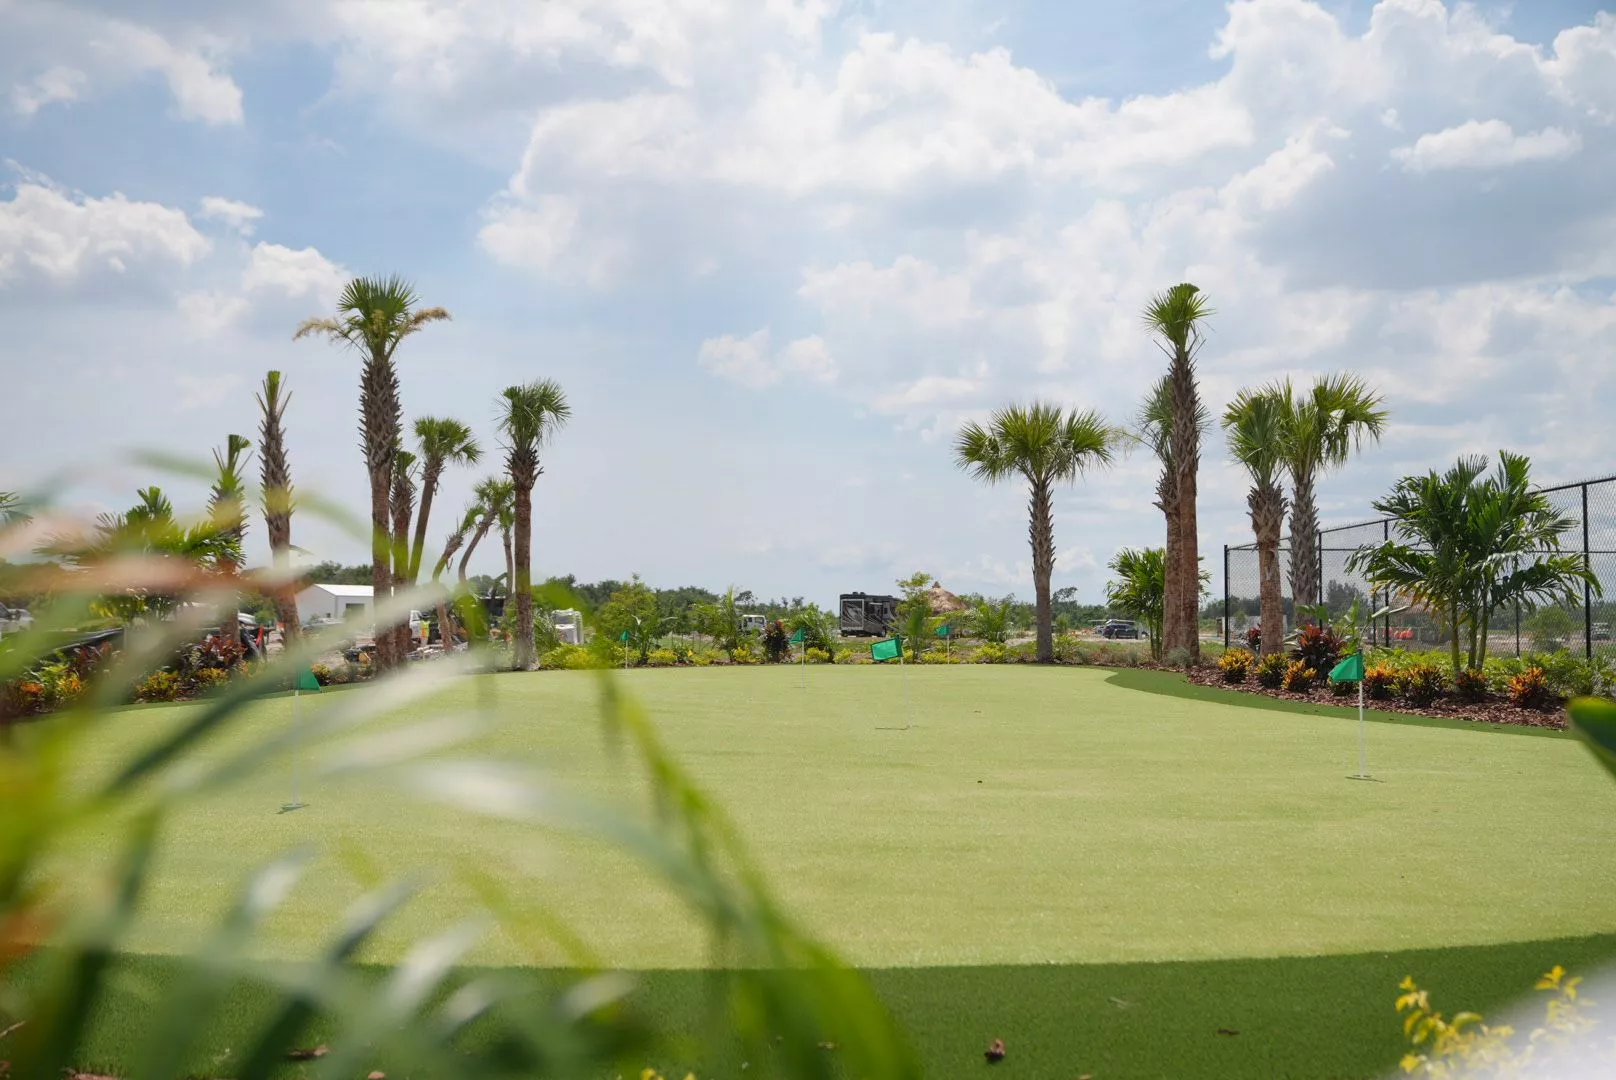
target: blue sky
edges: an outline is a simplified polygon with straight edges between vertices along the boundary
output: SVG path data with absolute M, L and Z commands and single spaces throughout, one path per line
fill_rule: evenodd
M 925 568 L 956 590 L 1031 592 L 1022 491 L 976 487 L 951 465 L 947 442 L 960 423 L 1007 401 L 1043 396 L 1126 420 L 1162 362 L 1135 318 L 1150 293 L 1187 277 L 1207 288 L 1218 311 L 1202 362 L 1204 393 L 1217 408 L 1244 384 L 1352 368 L 1385 389 L 1394 420 L 1388 439 L 1322 485 L 1325 518 L 1356 520 L 1397 476 L 1503 446 L 1532 453 L 1544 483 L 1616 471 L 1611 350 L 1616 341 L 1616 17 L 1592 3 L 1445 5 L 1435 0 L 1080 3 L 838 0 L 264 0 L 250 5 L 199 0 L 0 0 L 0 318 L 8 409 L 0 434 L 0 487 L 49 486 L 67 513 L 124 506 L 150 471 L 121 464 L 132 447 L 196 456 L 257 424 L 252 389 L 271 366 L 287 372 L 296 481 L 360 508 L 366 484 L 355 436 L 357 361 L 330 346 L 289 340 L 301 317 L 326 311 L 346 274 L 402 272 L 456 319 L 410 341 L 398 354 L 407 415 L 457 415 L 493 442 L 493 400 L 501 386 L 542 376 L 561 380 L 576 406 L 537 489 L 536 570 L 832 598 Z M 1150 461 L 1138 452 L 1060 496 L 1056 582 L 1098 601 L 1115 549 L 1161 542 Z M 1208 560 L 1247 538 L 1242 482 L 1215 439 L 1205 455 L 1200 529 Z M 313 558 L 360 559 L 360 545 L 307 517 L 294 536 Z M 478 472 L 448 477 L 439 540 Z M 174 479 L 181 506 L 200 507 L 200 487 Z M 69 485 L 52 480 L 62 461 L 82 465 Z

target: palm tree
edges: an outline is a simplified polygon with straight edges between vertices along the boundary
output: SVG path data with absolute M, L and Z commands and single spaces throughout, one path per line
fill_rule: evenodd
M 242 560 L 241 553 L 246 532 L 245 473 L 250 457 L 251 441 L 241 435 L 229 434 L 222 453 L 218 448 L 213 451 L 216 475 L 210 494 L 208 510 L 211 527 L 230 542 L 233 553 L 223 552 L 217 560 L 217 569 L 224 578 L 231 581 L 238 576 Z M 220 625 L 220 637 L 227 641 L 236 641 L 240 633 L 236 600 L 232 597 L 228 604 L 228 610 Z
M 1169 375 L 1163 375 L 1154 384 L 1141 406 L 1132 438 L 1148 446 L 1161 464 L 1156 487 L 1156 505 L 1164 514 L 1166 533 L 1164 555 L 1165 565 L 1170 568 L 1177 566 L 1182 545 L 1179 516 L 1177 512 L 1179 473 L 1173 457 L 1172 439 L 1173 425 L 1172 383 Z M 1196 414 L 1197 444 L 1211 428 L 1211 415 L 1204 405 L 1198 405 Z
M 1286 411 L 1286 465 L 1292 481 L 1290 574 L 1293 599 L 1298 608 L 1323 601 L 1323 584 L 1318 547 L 1319 527 L 1315 496 L 1315 481 L 1329 471 L 1345 464 L 1366 438 L 1377 441 L 1385 428 L 1387 413 L 1382 407 L 1383 397 L 1358 377 L 1345 373 L 1318 378 L 1305 394 L 1297 395 L 1288 379 L 1269 388 L 1284 399 Z
M 1486 476 L 1487 458 L 1463 457 L 1445 473 L 1403 478 L 1388 496 L 1372 506 L 1396 519 L 1396 534 L 1386 542 L 1357 550 L 1348 561 L 1347 570 L 1362 573 L 1373 587 L 1393 590 L 1431 609 L 1448 627 L 1453 670 L 1457 673 L 1463 663 L 1474 669 L 1485 663 L 1490 614 L 1497 607 L 1517 603 L 1529 609 L 1540 604 L 1577 601 L 1583 586 L 1598 594 L 1601 586 L 1582 554 L 1560 552 L 1561 538 L 1574 527 L 1573 519 L 1554 510 L 1548 498 L 1530 487 L 1528 462 L 1524 457 L 1503 452 L 1492 476 Z M 1464 631 L 1469 631 L 1467 656 L 1460 656 Z
M 1107 584 L 1106 593 L 1108 604 L 1112 609 L 1144 622 L 1148 629 L 1152 657 L 1159 661 L 1164 650 L 1163 627 L 1166 603 L 1165 587 L 1167 560 L 1164 548 L 1149 548 L 1141 550 L 1122 548 L 1108 566 L 1118 577 Z
M 1283 650 L 1284 624 L 1283 597 L 1279 566 L 1279 547 L 1287 505 L 1282 482 L 1285 465 L 1286 400 L 1271 390 L 1242 390 L 1224 412 L 1223 425 L 1232 457 L 1247 471 L 1252 484 L 1246 500 L 1258 552 L 1261 631 L 1260 650 L 1265 655 Z
M 459 421 L 449 418 L 421 417 L 415 421 L 413 428 L 422 461 L 420 502 L 413 542 L 409 555 L 407 579 L 413 585 L 418 579 L 431 509 L 445 468 L 449 464 L 474 464 L 480 459 L 481 451 L 470 428 Z
M 361 416 L 360 433 L 370 482 L 372 542 L 372 579 L 375 603 L 379 605 L 392 593 L 391 511 L 394 458 L 400 448 L 402 417 L 395 353 L 402 340 L 436 321 L 449 319 L 449 313 L 441 307 L 423 308 L 413 287 L 400 277 L 377 278 L 361 277 L 350 280 L 339 297 L 336 316 L 308 318 L 299 326 L 294 339 L 315 333 L 358 350 L 363 355 L 360 401 Z M 377 665 L 383 670 L 400 662 L 395 635 L 377 630 Z
M 290 567 L 291 526 L 294 498 L 290 469 L 286 451 L 283 416 L 291 395 L 282 393 L 282 372 L 272 369 L 266 375 L 261 392 L 257 397 L 261 412 L 260 433 L 260 454 L 263 512 L 273 566 L 279 576 L 285 579 Z M 290 644 L 298 638 L 301 630 L 295 592 L 288 580 L 282 580 L 276 584 L 273 600 L 282 630 L 283 643 Z
M 1053 404 L 1035 402 L 1027 406 L 1008 406 L 995 412 L 986 427 L 972 421 L 962 428 L 955 440 L 956 464 L 979 480 L 992 483 L 1019 477 L 1029 485 L 1030 538 L 1036 599 L 1037 659 L 1044 663 L 1053 661 L 1053 648 L 1050 582 L 1055 560 L 1055 549 L 1052 500 L 1056 484 L 1074 481 L 1088 466 L 1109 464 L 1121 434 L 1094 412 L 1065 411 Z
M 712 639 L 715 646 L 731 653 L 739 646 L 742 598 L 751 594 L 739 594 L 732 584 L 714 603 L 696 605 L 695 618 L 698 629 Z
M 541 448 L 570 417 L 570 407 L 560 386 L 552 380 L 540 380 L 531 383 L 509 387 L 503 392 L 500 425 L 506 444 L 508 474 L 514 488 L 514 533 L 513 542 L 514 578 L 510 588 L 516 599 L 517 636 L 514 663 L 518 670 L 528 669 L 536 662 L 532 611 L 531 566 L 532 489 L 541 471 L 539 453 Z
M 468 535 L 482 516 L 483 511 L 480 503 L 474 502 L 465 509 L 455 528 L 447 539 L 443 551 L 433 571 L 432 580 L 435 586 L 453 558 L 466 541 Z M 446 651 L 454 644 L 454 633 L 449 604 L 445 595 L 440 592 L 437 604 L 437 612 L 440 638 Z
M 1003 644 L 1009 635 L 1011 615 L 1015 600 L 1011 595 L 997 602 L 984 598 L 973 606 L 968 616 L 968 625 L 970 634 L 986 643 Z
M 417 460 L 415 454 L 401 448 L 396 453 L 394 462 L 391 499 L 392 581 L 394 590 L 401 591 L 408 586 L 410 532 L 416 497 L 415 478 Z M 392 634 L 401 657 L 411 651 L 408 623 L 398 625 L 387 631 Z
M 33 519 L 27 508 L 27 504 L 16 492 L 6 491 L 0 491 L 0 527 L 26 524 Z
M 514 499 L 514 490 L 509 480 L 497 476 L 485 478 L 474 487 L 475 504 L 480 510 L 479 519 L 462 556 L 458 568 L 458 580 L 463 586 L 466 582 L 468 564 L 479 543 L 485 538 L 492 526 L 510 514 L 510 508 Z
M 1163 646 L 1168 654 L 1182 649 L 1189 664 L 1198 662 L 1200 653 L 1199 624 L 1200 567 L 1197 520 L 1197 486 L 1203 412 L 1193 367 L 1204 340 L 1200 325 L 1213 313 L 1198 286 L 1182 282 L 1153 297 L 1143 313 L 1143 321 L 1169 359 L 1166 381 L 1167 408 L 1170 418 L 1165 439 L 1174 482 L 1158 494 L 1164 495 L 1169 537 L 1175 548 L 1167 562 Z

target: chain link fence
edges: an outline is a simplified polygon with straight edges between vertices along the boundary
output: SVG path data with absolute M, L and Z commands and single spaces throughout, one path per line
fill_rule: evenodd
M 1613 631 L 1616 627 L 1616 476 L 1542 489 L 1554 507 L 1576 523 L 1563 540 L 1563 550 L 1583 553 L 1604 589 L 1603 598 L 1587 587 L 1579 601 L 1530 609 L 1511 607 L 1492 612 L 1489 620 L 1488 655 L 1520 655 L 1566 649 L 1588 658 L 1600 654 L 1616 659 Z M 1391 605 L 1388 594 L 1373 591 L 1361 576 L 1347 572 L 1347 562 L 1358 549 L 1393 538 L 1398 530 L 1394 520 L 1384 519 L 1320 530 L 1319 545 L 1321 596 L 1303 598 L 1303 605 L 1326 604 L 1332 616 L 1344 614 L 1356 598 L 1370 611 Z M 1224 548 L 1223 638 L 1225 645 L 1244 643 L 1247 633 L 1259 625 L 1259 563 L 1255 543 Z M 1378 620 L 1370 632 L 1369 644 L 1431 650 L 1448 648 L 1448 630 L 1424 611 L 1410 610 Z M 1289 578 L 1290 537 L 1281 541 L 1279 561 L 1287 633 L 1295 627 L 1295 603 Z

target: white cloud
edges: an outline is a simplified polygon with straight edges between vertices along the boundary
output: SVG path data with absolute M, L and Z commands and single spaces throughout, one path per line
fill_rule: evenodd
M 1422 172 L 1451 169 L 1493 169 L 1532 161 L 1563 160 L 1581 149 L 1581 137 L 1576 133 L 1549 126 L 1532 133 L 1516 135 L 1509 123 L 1493 119 L 1485 121 L 1472 120 L 1460 125 L 1421 136 L 1413 145 L 1394 149 L 1391 155 L 1409 171 Z
M 726 335 L 703 341 L 698 352 L 698 363 L 704 370 L 750 389 L 760 389 L 773 385 L 789 375 L 798 375 L 819 383 L 835 382 L 838 374 L 837 366 L 823 339 L 817 336 L 794 339 L 776 353 L 772 346 L 770 329 L 763 328 L 744 338 Z
M 19 83 L 12 88 L 11 99 L 14 110 L 24 116 L 31 116 L 44 106 L 60 102 L 72 102 L 80 99 L 84 94 L 88 84 L 88 77 L 83 71 L 70 67 L 58 65 L 49 68 L 25 82 Z
M 17 185 L 13 197 L 0 203 L 0 286 L 30 272 L 64 283 L 96 268 L 122 273 L 139 262 L 152 261 L 189 265 L 210 252 L 212 244 L 193 227 L 183 211 L 150 202 L 132 201 L 120 193 L 98 199 L 29 181 Z
M 290 298 L 308 298 L 321 305 L 330 306 L 350 276 L 344 268 L 332 262 L 312 247 L 295 250 L 277 244 L 261 242 L 253 246 L 241 280 L 242 288 L 247 291 L 274 290 Z
M 223 68 L 224 41 L 216 35 L 198 28 L 179 41 L 129 19 L 96 12 L 63 0 L 6 0 L 4 8 L 10 48 L 0 48 L 0 75 L 13 77 L 12 105 L 25 115 L 53 102 L 82 100 L 99 88 L 104 90 L 133 79 L 156 74 L 165 80 L 179 117 L 211 124 L 240 124 L 244 118 L 241 89 Z
M 201 201 L 200 216 L 205 219 L 218 220 L 246 236 L 250 236 L 255 228 L 255 222 L 263 217 L 263 210 L 246 203 L 217 196 L 205 196 Z

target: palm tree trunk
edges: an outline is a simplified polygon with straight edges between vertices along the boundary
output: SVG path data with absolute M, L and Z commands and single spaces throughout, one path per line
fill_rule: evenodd
M 1459 607 L 1456 601 L 1451 608 L 1450 620 L 1451 636 L 1451 655 L 1453 670 L 1456 675 L 1459 671 L 1461 664 L 1460 643 L 1459 632 L 1460 626 Z
M 392 506 L 392 535 L 393 587 L 396 593 L 401 593 L 409 586 L 409 536 L 413 505 L 413 488 L 407 475 L 402 469 L 395 469 Z M 411 628 L 407 618 L 392 628 L 397 656 L 401 660 L 412 651 Z
M 457 571 L 459 584 L 464 585 L 468 582 L 467 572 L 469 561 L 479 543 L 489 533 L 494 521 L 494 514 L 490 512 L 485 514 L 479 522 L 459 562 Z
M 513 549 L 513 538 L 510 530 L 502 530 L 502 539 L 504 548 L 505 564 L 505 585 L 507 597 L 514 596 L 515 592 L 515 559 Z
M 277 620 L 281 624 L 283 649 L 292 645 L 300 638 L 301 630 L 294 584 L 289 578 L 290 560 L 290 515 L 277 512 L 266 516 L 266 525 L 274 569 L 279 580 L 274 589 L 273 599 Z
M 412 585 L 417 582 L 423 554 L 431 509 L 443 469 L 443 461 L 428 459 L 423 468 L 420 502 L 413 540 L 409 554 L 408 583 Z
M 1488 637 L 1490 630 L 1490 622 L 1491 608 L 1484 599 L 1481 620 L 1481 625 L 1477 648 L 1472 660 L 1472 666 L 1479 670 L 1484 667 L 1488 646 Z
M 1314 478 L 1310 471 L 1294 476 L 1291 516 L 1291 580 L 1293 603 L 1297 608 L 1318 604 L 1320 591 L 1318 556 L 1318 521 L 1314 490 Z M 1298 627 L 1302 620 L 1298 617 Z
M 373 619 L 373 623 L 380 607 L 391 597 L 393 581 L 391 555 L 391 467 L 384 470 L 371 469 L 371 478 Z M 397 665 L 396 641 L 390 627 L 374 626 L 376 671 L 385 671 Z
M 531 575 L 532 478 L 519 477 L 515 486 L 514 557 L 513 590 L 516 602 L 516 638 L 515 665 L 518 670 L 530 670 L 536 662 Z
M 1259 569 L 1260 623 L 1260 655 L 1267 655 L 1280 652 L 1283 640 L 1283 602 L 1278 550 L 1284 512 L 1254 491 L 1252 517 L 1257 540 Z
M 1165 466 L 1158 480 L 1156 506 L 1164 512 L 1165 530 L 1163 599 L 1163 615 L 1153 633 L 1151 651 L 1153 659 L 1160 660 L 1166 641 L 1172 632 L 1168 629 L 1176 620 L 1177 600 L 1180 590 L 1178 574 L 1180 550 L 1176 488 L 1176 472 Z
M 1036 629 L 1036 658 L 1040 663 L 1053 662 L 1052 617 L 1050 585 L 1055 556 L 1053 528 L 1051 490 L 1048 479 L 1039 478 L 1032 481 L 1029 503 L 1030 523 L 1029 536 L 1031 545 L 1035 591 Z
M 1200 572 L 1198 548 L 1198 526 L 1196 512 L 1197 478 L 1193 470 L 1186 475 L 1181 469 L 1179 478 L 1178 521 L 1179 571 L 1179 620 L 1180 640 L 1177 647 L 1186 650 L 1188 667 L 1198 665 L 1200 661 L 1199 617 L 1200 613 Z

